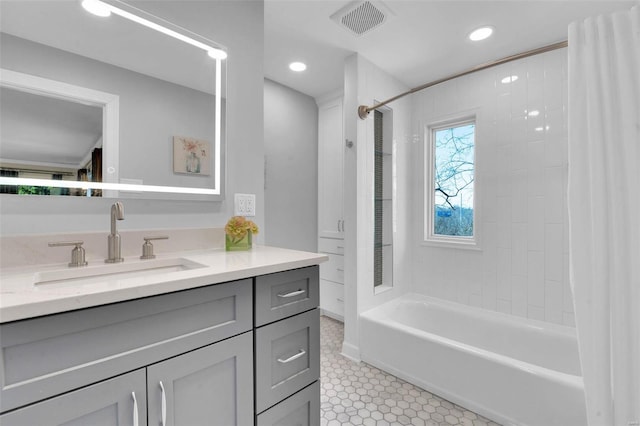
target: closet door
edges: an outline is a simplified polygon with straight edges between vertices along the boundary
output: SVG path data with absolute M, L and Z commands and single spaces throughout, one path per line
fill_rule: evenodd
M 147 368 L 147 389 L 149 404 L 149 425 L 172 426 L 192 425 L 207 426 L 228 425 L 253 425 L 253 332 L 247 332 L 222 342 L 202 348 L 151 366 Z
M 334 238 L 343 238 L 344 232 L 343 207 L 343 163 L 344 151 L 343 128 L 343 112 L 342 97 L 319 105 L 318 126 L 319 159 L 318 192 L 318 215 L 319 237 Z

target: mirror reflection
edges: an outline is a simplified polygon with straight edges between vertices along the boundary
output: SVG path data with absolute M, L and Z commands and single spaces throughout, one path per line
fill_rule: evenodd
M 84 104 L 43 96 L 1 86 L 2 112 L 0 116 L 0 128 L 2 128 L 2 142 L 0 146 L 0 176 L 72 181 L 81 180 L 102 181 L 102 107 Z M 87 195 L 84 189 L 84 194 L 78 189 L 44 187 L 22 185 L 18 186 L 4 186 L 0 189 L 1 193 L 51 195 Z M 101 196 L 100 190 L 96 190 L 92 196 Z
M 206 51 L 119 16 L 103 18 L 89 14 L 76 2 L 49 1 L 3 2 L 1 8 L 0 61 L 2 65 L 0 168 L 0 192 L 61 195 L 105 196 L 184 199 L 180 192 L 194 194 L 187 199 L 217 200 L 223 196 L 225 61 L 213 58 Z M 214 43 L 121 1 L 109 0 L 106 4 L 116 6 L 189 37 L 191 41 L 217 47 Z M 7 178 L 50 179 L 47 185 L 6 185 Z M 72 180 L 100 183 L 82 188 L 64 188 L 60 182 Z M 23 78 L 36 80 L 54 88 L 35 88 L 23 83 Z M 154 6 L 158 15 L 162 13 L 162 2 L 141 2 L 142 7 Z M 10 73 L 21 76 L 20 83 L 7 83 L 4 77 Z M 83 92 L 98 93 L 97 97 L 87 96 Z

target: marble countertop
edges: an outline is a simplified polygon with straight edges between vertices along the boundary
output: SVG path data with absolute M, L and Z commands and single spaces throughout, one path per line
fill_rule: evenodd
M 65 264 L 38 266 L 28 266 L 10 269 L 3 269 L 0 275 L 0 323 L 13 321 L 156 295 L 176 291 L 247 278 L 255 276 L 315 265 L 328 260 L 327 255 L 263 246 L 255 246 L 250 251 L 227 252 L 221 249 L 189 251 L 159 255 L 152 261 L 140 260 L 138 256 L 125 258 L 125 262 L 116 265 L 130 265 L 134 268 L 147 262 L 155 262 L 160 265 L 164 261 L 179 260 L 190 265 L 197 265 L 195 269 L 178 270 L 152 274 L 141 273 L 137 276 L 123 278 L 119 277 L 102 276 L 89 279 L 57 280 L 41 280 L 43 276 L 54 277 L 59 273 L 63 275 L 68 271 L 77 268 L 70 268 Z M 98 262 L 91 263 L 82 269 L 90 274 L 93 268 L 99 268 L 103 271 L 111 266 Z

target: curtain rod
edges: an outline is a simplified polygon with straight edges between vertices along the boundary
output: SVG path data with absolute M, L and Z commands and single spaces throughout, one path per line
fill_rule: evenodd
M 569 41 L 564 41 L 538 48 L 479 65 L 462 72 L 440 79 L 422 85 L 400 94 L 370 107 L 361 104 L 358 108 L 358 116 L 363 120 L 367 118 L 369 113 L 374 110 L 389 103 L 405 96 L 422 90 L 447 81 L 479 71 L 516 60 L 543 53 L 567 47 Z

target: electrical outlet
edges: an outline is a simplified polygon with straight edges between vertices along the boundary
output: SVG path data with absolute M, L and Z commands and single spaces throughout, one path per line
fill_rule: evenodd
M 234 194 L 234 214 L 238 216 L 255 216 L 255 194 Z

